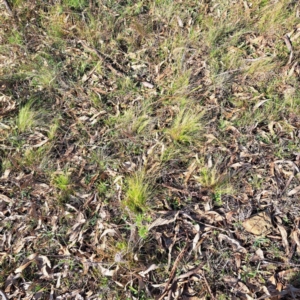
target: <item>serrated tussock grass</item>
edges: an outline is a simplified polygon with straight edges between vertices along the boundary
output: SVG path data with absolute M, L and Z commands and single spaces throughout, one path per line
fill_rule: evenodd
M 179 109 L 179 112 L 175 115 L 174 119 L 170 128 L 166 129 L 166 133 L 174 142 L 191 144 L 201 140 L 201 133 L 203 129 L 203 125 L 201 121 L 203 116 L 203 112 L 193 111 L 187 108 Z
M 131 212 L 136 213 L 140 213 L 145 212 L 150 209 L 149 208 L 147 201 L 149 200 L 151 189 L 150 185 L 146 178 L 144 173 L 140 171 L 131 176 L 129 176 L 126 180 L 125 198 L 123 202 L 123 203 Z

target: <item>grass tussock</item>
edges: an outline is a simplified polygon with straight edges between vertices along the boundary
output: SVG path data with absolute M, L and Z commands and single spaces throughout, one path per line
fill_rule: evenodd
M 36 114 L 32 108 L 31 104 L 29 103 L 24 106 L 20 108 L 17 118 L 16 123 L 18 130 L 21 133 L 27 130 L 29 130 L 34 126 Z
M 140 213 L 145 212 L 150 209 L 147 205 L 147 201 L 148 201 L 151 194 L 150 191 L 150 186 L 146 179 L 144 174 L 141 172 L 139 172 L 135 174 L 126 179 L 127 188 L 126 186 L 124 205 L 132 212 L 135 213 Z
M 201 120 L 203 113 L 199 112 L 192 111 L 188 109 L 181 109 L 176 115 L 172 123 L 171 127 L 166 130 L 166 134 L 169 135 L 174 142 L 182 143 L 186 143 L 190 144 L 200 140 L 201 138 L 201 133 L 203 126 Z

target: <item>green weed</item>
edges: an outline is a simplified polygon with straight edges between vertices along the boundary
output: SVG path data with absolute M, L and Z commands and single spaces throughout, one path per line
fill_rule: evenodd
M 1 172 L 5 172 L 4 171 L 11 168 L 12 166 L 12 165 L 11 161 L 7 158 L 3 158 L 1 162 Z
M 269 242 L 271 241 L 267 238 L 263 237 L 258 237 L 260 238 L 256 238 L 253 244 L 253 247 L 258 248 L 262 247 L 263 245 L 271 243 Z
M 136 214 L 135 222 L 137 226 L 138 230 L 138 235 L 139 233 L 140 238 L 145 239 L 147 238 L 149 231 L 148 233 L 147 223 L 151 221 L 151 218 L 149 217 L 144 217 L 146 216 L 142 214 L 138 214 L 137 216 Z
M 67 192 L 69 190 L 70 186 L 70 178 L 68 174 L 66 173 L 62 173 L 64 174 L 59 174 L 54 176 L 53 181 L 55 187 L 64 192 Z

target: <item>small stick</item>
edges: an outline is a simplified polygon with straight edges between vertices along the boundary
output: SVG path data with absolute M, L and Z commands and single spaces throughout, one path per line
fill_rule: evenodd
M 174 279 L 177 268 L 178 265 L 187 249 L 188 245 L 187 243 L 185 247 L 181 252 L 180 252 L 175 261 L 172 269 L 170 273 L 169 279 L 167 283 L 166 284 L 164 291 L 163 291 L 161 296 L 160 296 L 159 300 L 162 300 L 168 292 L 170 284 L 173 280 Z
M 213 294 L 207 281 L 205 276 L 203 274 L 203 278 L 209 294 L 210 294 L 212 300 L 215 300 L 215 298 Z

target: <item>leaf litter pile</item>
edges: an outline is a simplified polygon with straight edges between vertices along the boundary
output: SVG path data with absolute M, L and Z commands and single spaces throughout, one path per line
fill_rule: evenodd
M 0 262 L 0 294 L 3 299 L 281 299 L 300 299 L 300 170 L 300 93 L 299 89 L 300 61 L 300 7 L 297 1 L 242 1 L 146 0 L 134 1 L 54 0 L 48 1 L 2 0 L 0 18 Z

